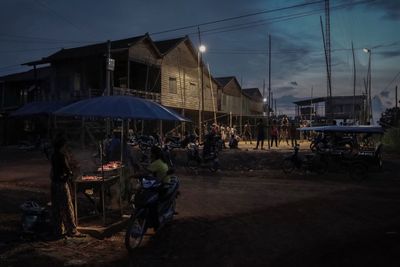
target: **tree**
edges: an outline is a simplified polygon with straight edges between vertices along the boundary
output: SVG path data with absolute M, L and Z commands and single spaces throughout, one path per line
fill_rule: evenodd
M 393 127 L 397 127 L 399 126 L 400 118 L 400 108 L 392 107 L 394 108 L 389 108 L 385 110 L 382 114 L 380 119 L 378 123 L 382 126 L 385 130 Z

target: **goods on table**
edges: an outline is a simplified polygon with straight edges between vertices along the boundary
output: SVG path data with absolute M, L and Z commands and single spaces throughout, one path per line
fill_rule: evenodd
M 109 171 L 117 169 L 121 167 L 121 162 L 119 161 L 113 161 L 109 162 L 103 165 L 103 170 L 105 171 Z M 98 169 L 98 171 L 101 171 L 102 170 L 101 165 Z
M 82 175 L 82 180 L 85 181 L 94 181 L 101 180 L 102 178 L 101 176 L 93 175 L 84 175 L 83 177 Z

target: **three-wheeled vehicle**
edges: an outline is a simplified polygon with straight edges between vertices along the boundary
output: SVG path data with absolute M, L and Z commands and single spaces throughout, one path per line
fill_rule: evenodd
M 314 133 L 314 137 L 311 141 L 310 148 L 313 152 L 321 154 L 328 159 L 329 164 L 334 166 L 334 168 L 345 169 L 349 172 L 350 176 L 356 179 L 365 179 L 369 170 L 374 168 L 381 170 L 383 166 L 382 155 L 382 145 L 381 141 L 384 131 L 382 127 L 378 126 L 340 126 L 333 125 L 329 126 L 323 126 L 300 128 L 297 130 L 304 131 L 310 131 Z M 331 165 L 328 169 L 333 169 Z

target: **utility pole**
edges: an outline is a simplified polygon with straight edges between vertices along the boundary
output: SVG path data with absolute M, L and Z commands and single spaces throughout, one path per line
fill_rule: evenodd
M 395 91 L 395 99 L 396 105 L 395 103 L 396 110 L 398 107 L 398 87 L 396 84 Z
M 311 100 L 310 115 L 310 126 L 312 126 L 312 115 L 314 111 L 313 102 L 312 104 L 313 96 L 313 87 L 312 85 L 311 92 Z
M 369 57 L 368 70 L 369 76 L 368 85 L 368 92 L 369 100 L 368 98 L 369 104 L 369 116 L 368 120 L 370 125 L 372 118 L 372 98 L 371 93 L 372 95 L 371 88 L 371 56 L 372 52 L 373 51 L 369 50 Z
M 270 128 L 269 130 L 270 116 L 271 98 L 271 35 L 268 35 L 269 43 L 268 52 L 269 50 L 268 63 L 268 100 L 267 119 L 267 139 L 268 147 L 270 150 L 270 132 L 269 134 Z
M 273 115 L 275 115 L 274 112 L 273 102 L 274 104 L 273 100 L 274 102 L 273 92 L 271 92 L 271 98 L 270 102 L 271 104 L 271 108 Z
M 353 64 L 353 123 L 355 126 L 356 118 L 355 106 L 356 102 L 356 73 L 355 56 L 353 43 L 352 41 L 352 46 Z
M 331 49 L 330 30 L 330 5 L 329 0 L 325 0 L 325 40 L 327 57 L 328 73 L 328 97 L 331 98 L 332 96 L 331 77 Z
M 204 77 L 204 72 L 202 62 L 202 51 L 201 53 L 200 48 L 202 45 L 200 29 L 198 26 L 198 32 L 199 46 L 198 51 L 199 55 L 198 57 L 199 61 L 199 65 L 201 78 L 200 77 L 201 87 L 201 105 L 199 115 L 199 135 L 200 141 L 201 143 L 203 133 L 204 131 L 203 127 L 204 119 L 204 88 L 203 84 L 204 80 L 203 75 Z
M 111 48 L 111 44 L 110 40 L 107 40 L 107 50 L 106 67 L 106 95 L 109 96 L 110 96 L 110 89 L 111 71 L 109 66 L 111 57 L 111 51 L 110 53 Z
M 240 134 L 242 134 L 242 125 L 243 109 L 243 79 L 241 76 L 241 82 L 240 86 L 241 88 L 240 103 Z
M 369 114 L 368 92 L 368 85 L 366 80 L 364 77 L 363 82 L 364 80 L 365 94 L 365 102 L 364 109 L 365 107 L 364 118 L 364 122 L 362 123 L 367 124 L 367 121 L 369 117 L 368 112 Z
M 110 63 L 111 59 L 111 44 L 110 40 L 107 40 L 107 45 L 106 64 L 106 90 L 105 94 L 108 96 L 110 96 L 111 90 L 110 91 L 111 75 Z M 108 135 L 111 133 L 111 122 L 109 118 L 107 119 L 106 120 L 106 131 Z
M 324 49 L 325 59 L 326 63 L 327 79 L 327 100 L 326 104 L 330 119 L 334 120 L 333 119 L 333 114 L 331 104 L 332 104 L 331 97 L 332 97 L 331 92 L 331 79 L 330 68 L 329 63 L 330 65 L 329 56 L 328 58 L 327 44 L 325 38 L 325 34 L 323 28 L 322 18 L 320 15 L 320 22 L 322 34 Z

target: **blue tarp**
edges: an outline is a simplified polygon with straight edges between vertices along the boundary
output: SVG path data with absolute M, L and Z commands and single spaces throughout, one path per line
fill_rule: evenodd
M 383 128 L 379 126 L 367 125 L 347 126 L 341 126 L 332 125 L 328 126 L 322 126 L 310 127 L 298 128 L 297 130 L 302 131 L 306 131 L 327 132 L 336 132 L 355 133 L 372 133 L 383 134 L 384 132 Z
M 191 121 L 183 117 L 177 113 L 155 102 L 141 98 L 129 96 L 102 96 L 94 98 L 82 100 L 69 105 L 56 111 L 54 115 L 69 116 L 96 117 L 107 118 L 130 119 L 159 120 L 182 121 Z
M 51 102 L 33 102 L 26 104 L 17 110 L 13 112 L 12 112 L 10 116 L 30 116 L 47 115 L 51 114 L 57 110 L 68 104 L 67 102 L 55 101 Z

